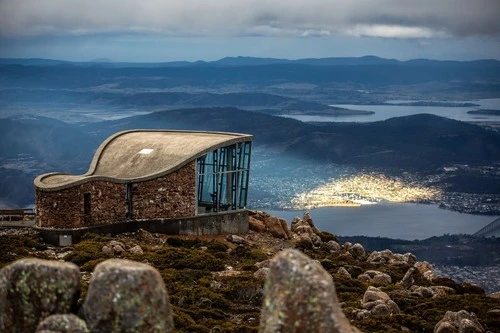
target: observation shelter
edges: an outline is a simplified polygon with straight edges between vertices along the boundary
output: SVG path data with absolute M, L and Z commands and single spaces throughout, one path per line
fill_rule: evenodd
M 47 242 L 62 246 L 79 241 L 82 235 L 87 232 L 113 235 L 124 232 L 132 232 L 142 228 L 151 232 L 170 234 L 213 235 L 229 233 L 244 233 L 248 231 L 248 213 L 246 209 L 249 178 L 252 136 L 238 133 L 160 130 L 130 130 L 117 133 L 105 140 L 96 151 L 88 171 L 82 175 L 51 173 L 40 175 L 34 181 L 35 188 L 36 228 Z

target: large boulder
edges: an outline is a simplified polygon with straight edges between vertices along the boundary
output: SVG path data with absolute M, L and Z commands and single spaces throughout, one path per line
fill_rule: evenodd
M 85 322 L 74 314 L 56 314 L 48 317 L 41 321 L 37 327 L 36 333 L 47 331 L 62 333 L 89 333 L 88 329 Z
M 366 253 L 364 248 L 361 244 L 357 243 L 355 243 L 349 250 L 353 257 L 357 259 L 362 257 L 365 256 L 365 252 Z
M 268 232 L 274 237 L 283 239 L 287 240 L 292 239 L 292 234 L 290 230 L 286 221 L 284 220 L 261 211 L 251 211 L 249 218 L 249 228 L 254 231 L 259 232 Z
M 266 227 L 263 221 L 259 220 L 256 218 L 252 216 L 249 216 L 249 229 L 256 232 L 260 233 L 264 233 L 266 231 Z
M 424 278 L 430 281 L 431 281 L 436 278 L 436 275 L 434 270 L 430 264 L 426 261 L 421 261 L 423 262 L 416 262 L 414 266 L 420 273 Z
M 313 261 L 297 250 L 288 249 L 279 253 L 271 260 L 269 273 L 265 283 L 265 295 L 261 314 L 260 329 L 261 333 L 295 332 L 326 333 L 340 332 L 345 333 L 360 332 L 351 325 L 344 315 L 338 302 L 332 278 L 318 263 Z
M 416 258 L 413 254 L 409 253 L 401 254 L 396 254 L 389 250 L 385 250 L 381 251 L 373 251 L 368 257 L 366 261 L 372 264 L 383 264 L 404 265 L 408 265 L 413 266 L 416 262 Z
M 82 308 L 82 314 L 91 332 L 119 332 L 123 331 L 138 332 L 173 332 L 173 326 L 172 312 L 166 288 L 159 272 L 154 268 L 146 264 L 122 259 L 110 259 L 97 265 L 90 281 L 88 293 Z
M 457 312 L 447 311 L 443 318 L 436 324 L 434 329 L 434 333 L 481 333 L 486 331 L 484 329 L 477 319 L 474 313 L 470 313 L 464 310 L 462 310 Z
M 331 240 L 326 243 L 326 247 L 330 250 L 331 253 L 336 253 L 340 252 L 342 248 L 341 247 L 339 243 L 334 240 Z
M 362 301 L 362 308 L 368 311 L 372 315 L 382 315 L 397 314 L 401 312 L 401 311 L 397 304 L 384 292 L 378 288 L 371 286 L 369 286 L 365 292 Z
M 391 276 L 387 274 L 379 271 L 373 270 L 369 270 L 358 276 L 358 279 L 362 281 L 370 283 L 372 282 L 376 282 L 380 284 L 391 284 L 392 282 Z
M 34 332 L 37 326 L 42 319 L 53 314 L 68 313 L 75 309 L 80 290 L 80 274 L 79 269 L 75 264 L 37 259 L 21 259 L 3 268 L 0 272 L 0 332 Z
M 415 277 L 416 272 L 418 272 L 417 268 L 413 267 L 410 267 L 400 282 L 397 283 L 408 289 L 414 284 L 415 280 L 414 275 Z

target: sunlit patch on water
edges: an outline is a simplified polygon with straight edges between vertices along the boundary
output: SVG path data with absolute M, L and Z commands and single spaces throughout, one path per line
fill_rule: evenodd
M 384 201 L 400 203 L 405 202 L 433 202 L 438 199 L 442 194 L 442 190 L 429 187 L 419 184 L 413 184 L 395 177 L 389 177 L 382 174 L 359 174 L 347 178 L 337 179 L 333 179 L 322 185 L 310 191 L 298 194 L 292 200 L 292 205 L 294 209 L 306 209 L 319 207 L 336 206 L 358 206 L 378 203 L 376 202 Z

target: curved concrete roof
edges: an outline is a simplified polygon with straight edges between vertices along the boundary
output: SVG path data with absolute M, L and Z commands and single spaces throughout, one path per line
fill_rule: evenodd
M 58 173 L 51 173 L 38 176 L 34 182 L 35 186 L 41 190 L 52 191 L 70 187 L 91 180 L 103 180 L 120 183 L 143 181 L 159 177 L 175 171 L 184 165 L 213 150 L 240 142 L 251 141 L 253 136 L 244 134 L 215 132 L 179 131 L 145 130 L 132 130 L 118 133 L 110 137 L 102 143 L 96 152 L 88 171 L 82 175 L 73 175 Z

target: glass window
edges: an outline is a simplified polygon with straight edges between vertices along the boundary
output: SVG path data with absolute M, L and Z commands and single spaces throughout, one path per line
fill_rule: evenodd
M 247 197 L 250 157 L 251 151 L 251 142 L 244 142 L 215 150 L 197 159 L 198 191 L 198 214 L 240 209 L 245 208 L 247 201 Z

